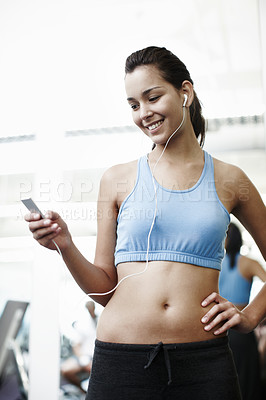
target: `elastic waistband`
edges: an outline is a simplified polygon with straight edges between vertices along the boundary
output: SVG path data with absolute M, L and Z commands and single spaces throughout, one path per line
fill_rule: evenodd
M 223 336 L 225 337 L 216 338 L 204 341 L 195 342 L 175 343 L 163 343 L 164 348 L 168 350 L 177 350 L 181 352 L 183 351 L 185 352 L 216 348 L 220 348 L 224 346 L 228 346 L 228 336 Z M 97 347 L 106 350 L 133 351 L 149 351 L 158 345 L 158 343 L 152 344 L 134 344 L 120 343 L 104 342 L 96 339 L 95 343 L 95 347 Z

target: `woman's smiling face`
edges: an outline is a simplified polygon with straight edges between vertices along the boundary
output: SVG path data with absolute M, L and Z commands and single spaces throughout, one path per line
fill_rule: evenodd
M 182 105 L 184 100 L 180 92 L 170 83 L 163 79 L 157 67 L 153 65 L 137 66 L 132 73 L 128 73 L 125 78 L 125 84 L 128 103 L 132 109 L 133 121 L 155 144 L 165 144 L 170 135 L 174 132 L 181 122 L 183 115 Z

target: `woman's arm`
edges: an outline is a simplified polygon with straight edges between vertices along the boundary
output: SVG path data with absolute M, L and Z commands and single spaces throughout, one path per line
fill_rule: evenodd
M 265 318 L 266 308 L 266 287 L 264 283 L 263 288 L 249 305 L 241 311 L 230 302 L 223 298 L 217 293 L 213 293 L 203 300 L 202 306 L 205 307 L 213 302 L 216 303 L 202 319 L 204 325 L 204 329 L 208 331 L 212 329 L 220 323 L 224 322 L 222 326 L 213 333 L 217 335 L 223 333 L 229 328 L 233 328 L 241 332 L 246 333 L 252 330 Z M 231 212 L 235 215 L 252 236 L 259 248 L 265 260 L 266 258 L 266 208 L 258 192 L 255 187 L 241 169 L 232 166 L 232 175 L 234 179 L 233 191 L 234 195 L 234 206 Z
M 104 174 L 101 181 L 98 202 L 98 217 L 97 215 L 98 230 L 96 254 L 94 263 L 89 262 L 80 252 L 74 244 L 70 233 L 66 224 L 57 213 L 50 211 L 45 215 L 45 219 L 40 219 L 40 216 L 36 214 L 28 214 L 24 219 L 29 222 L 29 228 L 32 233 L 34 238 L 42 245 L 50 249 L 56 250 L 53 240 L 56 242 L 60 249 L 64 261 L 72 275 L 78 284 L 85 293 L 104 293 L 109 291 L 114 288 L 117 282 L 117 274 L 114 265 L 114 253 L 116 238 L 116 221 L 117 211 L 116 194 L 112 187 L 113 170 L 112 169 Z M 105 296 L 93 296 L 94 300 L 105 306 L 113 294 Z
M 238 260 L 238 268 L 241 275 L 245 278 L 250 281 L 252 281 L 254 277 L 258 277 L 262 282 L 266 282 L 266 271 L 261 264 L 257 261 L 249 257 L 245 256 L 242 255 Z

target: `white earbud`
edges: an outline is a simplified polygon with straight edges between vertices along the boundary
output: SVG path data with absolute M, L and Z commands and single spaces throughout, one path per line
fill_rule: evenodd
M 188 97 L 185 93 L 184 96 L 184 100 L 183 107 L 185 107 L 188 99 Z

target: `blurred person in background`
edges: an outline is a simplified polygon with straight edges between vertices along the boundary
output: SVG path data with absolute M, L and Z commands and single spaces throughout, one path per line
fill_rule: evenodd
M 78 387 L 80 390 L 85 391 L 82 386 L 82 381 L 83 381 L 89 378 L 91 371 L 93 354 L 94 350 L 94 345 L 96 337 L 97 317 L 95 313 L 95 303 L 92 301 L 87 301 L 85 306 L 87 313 L 82 315 L 78 320 L 73 322 L 73 336 L 70 338 L 72 346 L 73 355 L 63 362 L 61 366 L 61 372 L 63 377 L 70 383 Z
M 241 232 L 236 224 L 230 222 L 225 243 L 226 254 L 222 263 L 222 267 L 219 282 L 220 295 L 234 304 L 239 310 L 243 310 L 249 303 L 251 288 L 254 277 L 259 277 L 264 283 L 266 280 L 266 272 L 262 266 L 255 260 L 240 254 L 241 247 L 243 243 Z M 243 400 L 261 400 L 261 383 L 260 364 L 257 339 L 254 331 L 246 334 L 239 333 L 235 330 L 230 329 L 228 333 L 230 346 L 232 350 L 240 384 Z

